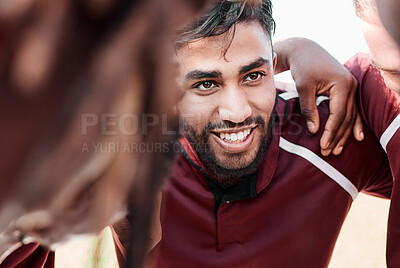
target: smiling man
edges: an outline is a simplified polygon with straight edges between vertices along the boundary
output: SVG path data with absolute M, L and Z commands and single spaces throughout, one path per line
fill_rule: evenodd
M 363 191 L 382 197 L 390 197 L 392 181 L 386 154 L 367 128 L 362 144 L 351 138 L 341 156 L 321 156 L 319 141 L 323 131 L 311 136 L 307 129 L 307 121 L 302 118 L 297 92 L 285 92 L 275 89 L 273 75 L 277 59 L 271 46 L 271 35 L 274 29 L 270 1 L 219 1 L 207 9 L 205 14 L 179 33 L 176 50 L 176 59 L 180 68 L 179 81 L 182 97 L 177 106 L 185 128 L 185 135 L 180 140 L 182 152 L 172 169 L 172 174 L 163 195 L 161 216 L 162 238 L 151 254 L 155 267 L 326 267 L 342 224 L 351 205 L 358 192 Z M 327 96 L 320 96 L 317 100 L 323 129 L 329 114 Z
M 274 122 L 274 106 L 276 98 L 276 92 L 273 78 L 273 65 L 276 60 L 270 46 L 265 46 L 266 41 L 270 43 L 264 30 L 259 23 L 252 22 L 247 25 L 237 24 L 235 38 L 227 44 L 224 39 L 230 35 L 220 35 L 189 43 L 180 49 L 178 55 L 182 80 L 180 86 L 185 92 L 178 106 L 180 112 L 185 123 L 186 136 L 198 154 L 201 161 L 219 178 L 230 183 L 234 183 L 241 177 L 255 171 L 263 160 L 271 135 L 272 126 Z

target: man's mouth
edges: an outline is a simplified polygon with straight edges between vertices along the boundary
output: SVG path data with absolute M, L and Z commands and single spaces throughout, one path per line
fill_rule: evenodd
M 224 151 L 231 153 L 236 153 L 243 152 L 249 149 L 251 145 L 254 138 L 254 131 L 258 125 L 253 125 L 251 126 L 243 127 L 239 129 L 227 129 L 212 131 L 213 136 L 215 141 L 222 147 Z
M 219 136 L 220 140 L 221 139 L 229 143 L 239 143 L 244 141 L 250 134 L 252 130 L 252 128 L 249 128 L 238 132 L 220 132 L 215 134 Z

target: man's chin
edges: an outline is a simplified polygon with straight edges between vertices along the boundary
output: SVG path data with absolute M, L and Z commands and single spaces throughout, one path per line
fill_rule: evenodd
M 220 161 L 218 161 L 210 168 L 210 164 L 208 163 L 207 165 L 215 175 L 221 180 L 230 184 L 234 184 L 241 178 L 245 176 L 256 172 L 257 168 L 259 164 L 258 162 L 256 163 L 254 158 L 253 161 L 247 162 L 247 160 L 244 164 L 242 160 L 240 164 L 230 165 L 226 166 L 218 163 Z
M 254 148 L 252 150 L 238 153 L 228 153 L 224 151 L 216 144 L 211 141 L 208 154 L 198 153 L 201 160 L 210 171 L 221 180 L 230 184 L 234 184 L 241 178 L 252 173 L 256 172 L 257 168 L 261 163 L 268 148 L 267 137 L 263 137 L 258 141 L 254 141 Z M 266 139 L 264 142 L 263 138 Z
M 232 154 L 228 156 L 220 157 L 216 156 L 217 161 L 218 165 L 224 168 L 225 169 L 230 170 L 233 172 L 235 170 L 242 170 L 248 168 L 254 160 L 257 152 L 253 153 L 248 153 Z

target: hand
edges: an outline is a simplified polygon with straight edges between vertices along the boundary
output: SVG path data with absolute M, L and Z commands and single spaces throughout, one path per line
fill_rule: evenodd
M 324 156 L 328 156 L 331 152 L 335 155 L 339 155 L 343 150 L 344 146 L 352 131 L 356 139 L 360 141 L 364 138 L 362 122 L 355 103 L 355 93 L 357 86 L 357 82 L 350 72 L 327 52 L 321 47 L 313 41 L 301 38 L 292 38 L 274 43 L 274 49 L 278 56 L 278 63 L 274 73 L 285 71 L 290 69 L 299 94 L 302 114 L 306 118 L 308 128 L 311 133 L 315 133 L 318 131 L 320 124 L 319 116 L 316 104 L 316 96 L 325 93 L 329 93 L 330 101 L 330 115 L 328 119 L 320 142 L 321 148 L 321 152 Z

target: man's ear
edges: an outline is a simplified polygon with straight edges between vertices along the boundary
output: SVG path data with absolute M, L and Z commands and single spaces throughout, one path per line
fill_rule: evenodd
M 275 74 L 275 70 L 277 65 L 277 55 L 274 51 L 273 54 L 273 70 Z

